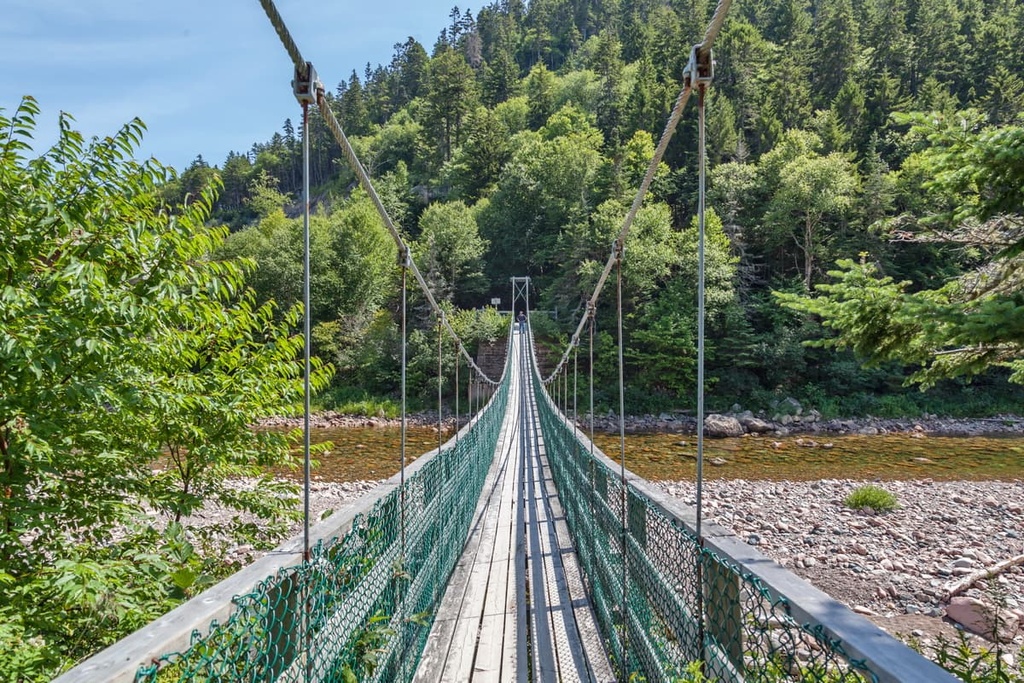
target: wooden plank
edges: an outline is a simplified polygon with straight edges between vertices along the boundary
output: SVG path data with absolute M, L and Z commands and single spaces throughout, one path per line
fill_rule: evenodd
M 506 583 L 506 601 L 504 605 L 504 640 L 502 654 L 501 683 L 526 683 L 528 674 L 527 660 L 526 593 L 525 589 L 526 569 L 526 542 L 523 497 L 524 484 L 523 477 L 525 462 L 523 455 L 523 444 L 520 439 L 515 452 L 516 457 L 512 466 L 512 495 L 510 553 Z
M 509 600 L 509 592 L 515 590 L 514 582 L 509 582 L 509 576 L 515 573 L 515 537 L 518 501 L 518 465 L 520 445 L 518 435 L 511 447 L 510 456 L 506 465 L 501 497 L 498 503 L 498 519 L 494 553 L 492 560 L 492 571 L 480 626 L 480 633 L 473 679 L 475 683 L 497 683 L 506 675 L 505 669 L 514 667 L 515 640 L 513 634 L 508 633 L 507 623 L 509 614 L 515 615 L 516 604 L 514 596 Z
M 582 588 L 583 582 L 566 529 L 560 536 L 558 527 L 566 525 L 547 465 L 524 349 L 514 346 L 512 385 L 495 467 L 502 467 L 489 478 L 480 502 L 479 522 L 474 527 L 471 541 L 476 549 L 471 560 L 461 560 L 457 577 L 461 587 L 448 586 L 458 601 L 445 595 L 444 607 L 431 633 L 427 653 L 414 680 L 469 681 L 476 683 L 510 683 L 570 681 L 612 681 L 610 668 Z M 579 623 L 586 623 L 590 629 L 589 639 L 598 641 L 585 646 Z M 449 640 L 445 649 L 433 642 L 439 635 Z M 587 661 L 592 652 L 599 657 L 594 665 Z M 432 653 L 446 649 L 444 661 Z M 528 581 L 530 604 L 526 603 Z M 527 655 L 527 635 L 531 642 Z
M 597 626 L 596 619 L 586 593 L 583 576 L 571 538 L 563 509 L 553 482 L 550 478 L 550 468 L 546 456 L 542 461 L 549 493 L 548 499 L 555 530 L 555 546 L 561 561 L 565 587 L 575 623 L 583 660 L 590 680 L 596 683 L 612 683 L 615 678 Z
M 491 511 L 493 494 L 503 482 L 508 463 L 506 457 L 517 433 L 515 421 L 509 417 L 515 413 L 513 399 L 518 392 L 514 382 L 510 389 L 510 401 L 497 443 L 495 458 L 484 485 L 464 551 L 449 582 L 427 641 L 422 659 L 413 680 L 424 683 L 442 680 L 447 669 L 459 663 L 451 661 L 453 653 L 458 659 L 462 652 L 453 652 L 454 644 L 465 640 L 465 631 L 460 636 L 456 632 L 466 613 L 466 604 L 473 599 L 470 590 L 481 574 L 481 553 L 490 553 L 494 548 L 487 548 L 485 542 L 485 531 Z M 475 649 L 475 642 L 470 649 L 471 654 Z
M 500 664 L 496 660 L 477 666 L 477 657 L 481 625 L 488 593 L 498 584 L 504 584 L 504 573 L 499 578 L 495 576 L 494 556 L 496 540 L 498 536 L 498 518 L 500 514 L 500 504 L 494 505 L 495 499 L 501 501 L 501 496 L 493 495 L 504 490 L 508 467 L 517 437 L 514 420 L 519 411 L 514 409 L 518 391 L 509 395 L 512 400 L 506 413 L 505 423 L 511 435 L 508 446 L 501 461 L 501 468 L 494 489 L 489 497 L 485 523 L 481 531 L 480 547 L 465 595 L 463 609 L 455 628 L 448 663 L 442 673 L 440 681 L 467 681 L 472 679 L 476 670 L 490 671 L 495 662 L 500 672 Z
M 529 602 L 532 654 L 531 661 L 533 680 L 541 683 L 556 682 L 558 675 L 546 584 L 542 539 L 542 525 L 539 519 L 537 477 L 534 453 L 537 437 L 532 415 L 526 415 L 523 421 L 528 450 L 526 472 L 525 504 L 527 515 L 527 553 Z
M 542 552 L 541 558 L 546 584 L 544 588 L 547 598 L 547 614 L 550 625 L 552 651 L 559 681 L 580 681 L 581 668 L 586 679 L 586 667 L 582 659 L 582 649 L 578 647 L 578 635 L 575 631 L 575 622 L 567 592 L 564 588 L 564 578 L 561 574 L 561 563 L 557 553 L 557 546 L 553 538 L 553 529 L 549 517 L 544 493 L 539 477 L 535 479 L 536 503 L 538 511 L 538 522 L 541 527 L 540 535 Z M 540 475 L 540 469 L 535 460 L 535 471 Z
M 504 473 L 504 482 L 501 499 L 495 504 L 496 524 L 493 555 L 490 561 L 486 592 L 483 598 L 482 614 L 473 670 L 473 681 L 497 681 L 501 679 L 503 652 L 506 646 L 505 629 L 505 616 L 507 609 L 508 574 L 511 555 L 509 548 L 512 543 L 512 527 L 513 521 L 510 504 L 515 500 L 514 472 L 518 450 L 518 437 L 512 444 L 512 448 Z

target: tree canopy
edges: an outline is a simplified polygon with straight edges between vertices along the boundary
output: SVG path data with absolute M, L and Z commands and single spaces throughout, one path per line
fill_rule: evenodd
M 815 314 L 837 335 L 820 342 L 826 347 L 851 349 L 872 363 L 895 360 L 922 368 L 910 379 L 930 387 L 943 378 L 977 374 L 997 365 L 1010 368 L 1010 381 L 1024 384 L 1024 296 L 1021 292 L 1021 271 L 1024 261 L 1024 128 L 1017 126 L 988 126 L 980 114 L 970 112 L 952 117 L 920 115 L 908 118 L 913 132 L 930 144 L 911 155 L 906 164 L 923 176 L 931 211 L 921 216 L 905 216 L 890 222 L 904 239 L 962 245 L 974 250 L 976 265 L 938 288 L 913 290 L 913 283 L 882 275 L 875 264 L 862 257 L 861 261 L 839 260 L 840 269 L 830 273 L 837 282 L 818 284 L 815 297 L 780 294 L 781 303 L 790 308 Z
M 770 294 L 810 292 L 833 281 L 834 263 L 866 253 L 865 263 L 911 292 L 956 289 L 986 269 L 1012 267 L 1013 258 L 992 258 L 1011 243 L 1013 204 L 1019 202 L 1020 166 L 1012 153 L 1024 105 L 1024 70 L 1014 48 L 1024 37 L 1021 6 L 998 1 L 772 0 L 734 5 L 715 46 L 716 74 L 708 100 L 709 197 L 736 260 L 727 286 L 735 301 L 708 340 L 722 351 L 708 354 L 709 400 L 768 408 L 786 395 L 818 402 L 826 410 L 880 411 L 878 394 L 901 393 L 900 406 L 929 400 L 895 390 L 910 376 L 895 356 L 874 359 L 877 369 L 857 374 L 853 345 L 803 346 L 835 335 L 823 317 Z M 344 78 L 332 96 L 332 106 L 380 188 L 386 206 L 408 235 L 442 296 L 468 309 L 505 296 L 510 275 L 530 275 L 538 291 L 532 300 L 558 320 L 546 329 L 555 340 L 572 328 L 635 190 L 680 87 L 682 65 L 713 7 L 708 3 L 605 3 L 598 8 L 566 0 L 530 3 L 491 2 L 476 13 L 456 10 L 434 44 L 425 48 L 412 39 L 396 42 L 393 60 Z M 259 264 L 252 278 L 259 300 L 294 301 L 294 277 L 281 275 L 298 267 L 293 247 L 274 251 L 278 240 L 243 234 L 267 228 L 263 206 L 273 193 L 296 194 L 299 150 L 294 129 L 287 121 L 280 131 L 216 168 L 197 160 L 168 191 L 180 198 L 220 173 L 226 186 L 211 215 L 240 232 L 232 241 Z M 680 239 L 696 210 L 695 124 L 689 111 L 666 155 L 641 216 L 658 226 L 654 240 L 638 229 L 627 246 L 629 305 L 639 310 L 670 310 L 690 288 L 674 282 L 689 275 L 671 249 L 689 249 Z M 337 360 L 342 348 L 380 342 L 383 319 L 395 320 L 395 300 L 370 297 L 362 312 L 347 306 L 317 307 L 318 346 Z M 310 121 L 315 205 L 328 223 L 349 210 L 354 178 L 316 115 Z M 632 362 L 625 376 L 639 388 L 629 402 L 633 411 L 688 407 L 689 382 L 657 382 Z M 685 346 L 683 332 L 664 326 L 658 340 L 640 326 L 626 331 L 626 349 L 663 347 L 665 365 Z M 346 279 L 360 268 L 358 254 L 346 254 L 330 265 Z M 975 380 L 1002 388 L 1008 373 L 998 368 Z M 392 289 L 383 270 L 369 268 L 375 288 Z M 939 395 L 954 396 L 963 383 L 938 381 Z M 967 230 L 955 238 L 953 249 L 936 240 L 939 236 Z M 355 387 L 357 378 L 340 373 L 334 385 Z M 966 304 L 965 294 L 949 294 L 951 307 Z M 610 306 L 597 311 L 602 325 L 610 324 Z M 962 123 L 927 128 L 926 120 Z M 843 397 L 829 407 L 821 396 Z M 393 351 L 378 357 L 388 367 Z M 975 57 L 959 68 L 966 51 Z

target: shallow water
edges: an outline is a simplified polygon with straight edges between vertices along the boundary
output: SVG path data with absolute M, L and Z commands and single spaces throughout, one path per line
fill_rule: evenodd
M 329 453 L 318 457 L 319 462 L 312 470 L 313 480 L 339 482 L 377 480 L 388 478 L 400 470 L 401 430 L 396 427 L 343 427 L 313 429 L 311 433 L 311 442 L 315 444 L 330 441 L 334 446 Z M 409 427 L 407 431 L 406 452 L 406 464 L 411 463 L 422 454 L 434 449 L 439 445 L 437 429 L 428 427 Z M 444 442 L 455 432 L 446 429 L 442 436 Z M 301 471 L 284 473 L 292 477 L 301 477 Z
M 1005 480 L 1024 479 L 1024 439 L 983 437 L 920 437 L 903 434 L 868 436 L 856 435 L 826 436 L 754 437 L 705 440 L 705 477 L 766 480 L 868 479 Z M 399 470 L 400 430 L 392 427 L 316 429 L 311 437 L 315 444 L 329 439 L 335 446 L 313 471 L 313 478 L 325 481 L 377 480 L 389 477 Z M 626 435 L 626 467 L 650 480 L 686 480 L 696 476 L 696 439 L 693 435 L 665 434 Z M 438 445 L 436 428 L 409 427 L 407 445 L 407 463 Z M 619 436 L 598 433 L 594 441 L 617 462 L 619 451 Z M 725 463 L 714 465 L 716 457 Z
M 898 435 L 826 435 L 775 437 L 767 436 L 704 440 L 704 477 L 711 478 L 808 481 L 828 478 L 900 480 L 930 478 L 938 480 L 1005 480 L 1024 479 L 1024 439 L 980 437 L 933 437 L 902 434 Z M 647 479 L 658 480 L 693 479 L 696 475 L 696 437 L 671 434 L 651 434 L 626 436 L 626 463 L 628 468 Z M 618 435 L 596 434 L 595 443 L 617 462 L 620 450 Z

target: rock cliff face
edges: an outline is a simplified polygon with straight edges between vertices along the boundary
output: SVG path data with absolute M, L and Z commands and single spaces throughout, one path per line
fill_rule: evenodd
M 506 360 L 507 350 L 507 339 L 496 340 L 493 344 L 480 344 L 477 353 L 475 360 L 478 367 L 490 378 L 497 380 L 501 377 Z

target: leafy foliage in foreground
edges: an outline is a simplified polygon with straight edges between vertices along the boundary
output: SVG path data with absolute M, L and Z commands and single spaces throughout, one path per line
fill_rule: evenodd
M 1021 665 L 1021 657 L 1024 653 L 1024 649 L 1016 652 L 997 642 L 993 649 L 979 648 L 972 644 L 962 631 L 957 640 L 952 640 L 940 635 L 928 654 L 942 667 L 966 683 L 1024 683 L 1024 669 Z M 911 640 L 911 646 L 920 651 L 924 649 L 919 641 Z
M 39 158 L 26 158 L 39 109 L 27 97 L 9 119 L 0 112 L 0 625 L 0 679 L 44 680 L 85 654 L 137 628 L 204 585 L 214 568 L 203 560 L 214 548 L 195 548 L 192 543 L 211 543 L 214 536 L 187 539 L 176 522 L 212 502 L 235 514 L 222 532 L 257 543 L 271 542 L 281 531 L 273 522 L 293 508 L 294 492 L 265 477 L 263 466 L 289 463 L 289 436 L 249 428 L 261 418 L 284 412 L 301 397 L 300 339 L 289 333 L 299 311 L 290 310 L 277 322 L 271 303 L 258 305 L 243 284 L 250 262 L 208 259 L 226 236 L 226 229 L 204 226 L 213 198 L 211 189 L 179 206 L 161 205 L 155 190 L 172 176 L 154 161 L 140 164 L 130 160 L 144 129 L 136 120 L 111 137 L 85 142 L 63 114 L 58 142 Z M 317 364 L 313 384 L 322 387 L 330 369 Z M 254 477 L 252 488 L 227 485 L 238 477 Z
M 1024 383 L 1024 296 L 1021 292 L 1021 271 L 1024 264 L 1024 197 L 1020 189 L 1024 181 L 1024 126 L 987 126 L 979 115 L 970 112 L 954 117 L 908 117 L 914 124 L 913 131 L 933 143 L 907 161 L 928 179 L 924 186 L 935 198 L 935 211 L 921 217 L 922 230 L 916 239 L 967 245 L 978 253 L 978 265 L 940 287 L 913 291 L 911 282 L 882 275 L 872 261 L 839 260 L 839 270 L 830 273 L 836 282 L 817 285 L 815 298 L 787 293 L 777 295 L 784 306 L 819 316 L 837 335 L 818 344 L 838 348 L 849 348 L 871 363 L 897 360 L 921 368 L 911 379 L 929 387 L 942 378 L 976 375 L 996 365 L 1008 368 L 1012 382 Z

